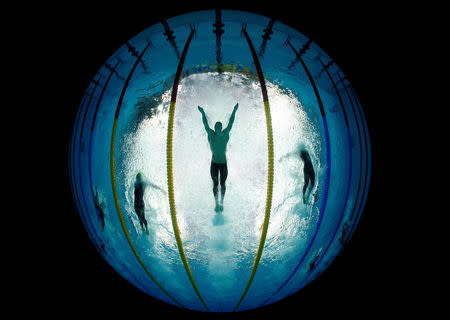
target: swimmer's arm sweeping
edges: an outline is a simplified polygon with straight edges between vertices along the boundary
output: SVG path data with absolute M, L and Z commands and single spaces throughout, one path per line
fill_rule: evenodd
M 102 201 L 100 201 L 100 196 L 98 190 L 98 186 L 95 186 L 94 191 L 93 189 L 94 195 L 94 201 L 95 205 L 101 207 L 102 205 Z
M 160 187 L 150 182 L 147 182 L 147 184 L 151 187 L 160 191 L 165 194 L 167 194 L 167 192 Z
M 234 107 L 234 109 L 230 117 L 228 125 L 225 129 L 224 131 L 225 131 L 229 132 L 231 129 L 233 125 L 235 118 L 235 114 L 239 106 L 238 102 Z
M 209 127 L 207 118 L 206 117 L 205 113 L 202 107 L 198 106 L 198 108 L 202 115 L 202 119 L 205 129 L 207 132 L 209 134 L 213 132 L 211 128 Z
M 289 157 L 293 156 L 297 156 L 299 154 L 296 152 L 290 152 L 282 156 L 279 160 L 280 163 L 282 161 Z

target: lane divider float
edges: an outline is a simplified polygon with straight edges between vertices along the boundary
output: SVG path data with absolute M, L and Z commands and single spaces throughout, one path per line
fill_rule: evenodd
M 254 62 L 261 87 L 265 111 L 267 132 L 268 154 L 268 169 L 267 188 L 265 214 L 262 231 L 258 249 L 255 258 L 250 276 L 243 293 L 233 311 L 236 311 L 245 297 L 254 279 L 262 254 L 267 234 L 271 211 L 273 190 L 274 172 L 274 151 L 273 136 L 270 106 L 264 77 L 260 63 L 252 42 L 244 25 L 242 31 L 248 43 Z
M 173 228 L 178 249 L 184 268 L 193 288 L 205 309 L 209 312 L 209 310 L 199 291 L 192 274 L 185 254 L 177 221 L 175 200 L 174 191 L 173 166 L 173 131 L 175 111 L 177 92 L 186 55 L 191 41 L 195 33 L 195 29 L 193 27 L 187 40 L 180 58 L 175 76 L 169 109 L 168 127 L 167 136 L 166 158 L 168 193 L 169 205 L 172 223 Z
M 146 50 L 149 47 L 150 43 L 149 42 L 145 48 L 142 51 L 132 68 L 126 80 L 123 88 L 118 102 L 114 119 L 113 127 L 112 132 L 110 154 L 110 161 L 111 177 L 112 187 L 115 205 L 119 220 L 125 236 L 130 247 L 135 256 L 139 263 L 146 273 L 155 284 L 176 304 L 181 307 L 184 307 L 180 303 L 163 288 L 150 272 L 144 263 L 138 252 L 132 243 L 128 230 L 126 226 L 123 214 L 119 203 L 116 180 L 115 163 L 114 157 L 115 149 L 115 138 L 119 114 L 123 99 L 130 80 L 138 64 Z

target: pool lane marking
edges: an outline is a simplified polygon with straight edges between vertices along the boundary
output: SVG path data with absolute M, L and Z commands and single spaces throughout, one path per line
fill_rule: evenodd
M 196 29 L 192 29 L 184 47 L 182 54 L 180 58 L 174 80 L 169 110 L 167 137 L 166 162 L 167 162 L 167 177 L 168 191 L 169 205 L 171 216 L 172 224 L 178 249 L 181 259 L 187 275 L 195 292 L 206 310 L 209 311 L 209 310 L 199 291 L 192 274 L 185 254 L 177 221 L 175 199 L 174 192 L 173 169 L 173 131 L 175 110 L 178 86 L 180 81 L 182 71 L 187 52 Z
M 221 46 L 222 48 L 221 36 L 224 32 L 224 23 L 222 23 L 222 16 L 221 9 L 215 9 L 215 22 L 213 25 L 213 32 L 216 36 L 216 61 L 219 68 L 218 69 L 219 72 L 222 72 L 222 55 Z
M 268 24 L 266 28 L 263 30 L 264 32 L 262 36 L 263 40 L 260 48 L 259 55 L 262 58 L 264 55 L 266 49 L 267 43 L 267 41 L 271 39 L 271 34 L 273 34 L 273 26 L 276 21 L 275 19 L 271 19 Z
M 76 166 L 76 146 L 77 144 L 75 140 L 78 132 L 80 119 L 81 119 L 82 111 L 86 101 L 90 102 L 90 98 L 93 93 L 91 88 L 91 92 L 89 92 L 89 86 L 85 93 L 79 108 L 80 109 L 77 113 L 74 125 L 70 149 L 71 153 L 69 157 L 70 165 L 70 169 L 69 171 L 72 183 L 71 184 L 72 194 L 83 224 L 88 228 L 85 221 L 85 218 L 82 213 L 82 209 L 81 204 L 78 193 L 77 181 Z M 88 104 L 86 104 L 87 109 Z
M 363 148 L 361 132 L 359 120 L 357 114 L 355 110 L 359 106 L 353 104 L 353 102 L 349 92 L 347 88 L 344 83 L 343 79 L 338 72 L 337 74 L 339 78 L 339 82 L 341 82 L 350 103 L 352 107 L 353 114 L 357 128 L 358 135 L 360 148 L 360 161 L 359 178 L 356 196 L 355 199 L 351 216 L 349 221 L 353 220 L 354 213 L 358 211 L 357 209 L 359 204 L 360 204 L 360 200 L 361 186 L 363 174 L 362 172 L 363 168 L 363 159 L 362 154 L 363 156 L 362 150 Z M 366 158 L 367 156 L 367 151 L 365 146 L 366 154 Z
M 180 59 L 180 56 L 179 51 L 177 45 L 175 41 L 174 31 L 170 29 L 170 27 L 167 21 L 163 19 L 159 22 L 163 25 L 164 31 L 164 33 L 162 33 L 166 36 L 166 40 L 170 43 L 174 50 L 176 55 L 177 59 Z
M 340 80 L 340 82 L 342 82 L 343 87 L 346 92 L 350 102 L 353 107 L 353 103 L 347 88 L 344 82 L 344 80 L 347 78 L 342 78 L 338 72 L 338 76 Z M 358 129 L 358 133 L 360 134 L 359 121 L 357 120 L 359 120 L 356 114 L 355 110 L 353 110 L 357 125 Z M 353 211 L 351 216 L 350 220 L 354 220 L 353 219 L 355 211 Z M 361 163 L 360 174 L 362 177 L 362 165 Z M 366 153 L 366 159 L 368 153 L 366 148 L 365 147 Z M 363 130 L 364 138 L 366 138 L 365 133 Z M 358 106 L 356 103 L 356 108 L 357 110 Z M 367 142 L 365 139 L 365 143 L 367 146 Z M 362 123 L 362 118 L 361 121 Z M 367 171 L 366 174 L 367 176 Z
M 71 187 L 74 198 L 76 198 L 75 175 L 75 145 L 76 145 L 75 141 L 77 134 L 78 130 L 78 126 L 81 116 L 81 111 L 85 105 L 86 101 L 90 95 L 90 88 L 88 87 L 85 92 L 79 107 L 79 110 L 76 114 L 72 132 L 71 143 L 69 149 L 69 169 L 70 167 L 69 173 L 71 181 Z M 77 203 L 75 204 L 78 206 L 80 205 Z M 77 202 L 78 200 L 74 201 Z
M 369 156 L 369 144 L 366 134 L 367 124 L 364 128 L 365 121 L 361 106 L 355 92 L 350 83 L 348 85 L 345 85 L 345 80 L 349 80 L 344 76 L 342 78 L 339 72 L 337 74 L 339 78 L 339 83 L 342 83 L 344 89 L 353 108 L 354 116 L 356 120 L 360 140 L 361 152 L 362 155 L 362 140 L 361 142 L 362 135 L 364 138 L 365 160 L 365 168 L 364 183 L 362 189 L 362 197 L 361 200 L 358 193 L 357 199 L 354 210 L 350 219 L 350 221 L 354 221 L 351 227 L 351 231 L 347 232 L 343 241 L 345 245 L 351 237 L 355 230 L 358 224 L 359 219 L 362 214 L 364 206 L 364 199 L 366 195 L 366 188 L 368 184 L 369 176 L 368 162 Z M 361 156 L 360 181 L 358 188 L 359 192 L 361 186 L 362 172 L 363 159 Z M 355 221 L 353 217 L 356 212 L 358 212 Z M 360 121 L 362 128 L 362 134 L 361 136 L 360 129 Z M 355 101 L 354 105 L 351 96 Z M 348 89 L 352 90 L 350 95 L 350 93 Z M 356 114 L 355 110 L 359 110 Z M 356 208 L 358 205 L 358 209 Z M 357 113 L 359 116 L 358 118 Z
M 328 70 L 328 68 L 335 62 L 332 60 L 325 65 L 320 58 L 318 59 L 329 78 L 334 88 L 341 106 L 343 112 L 347 133 L 348 147 L 349 155 L 349 172 L 346 191 L 344 198 L 345 202 L 340 215 L 338 222 L 334 231 L 325 249 L 321 253 L 319 259 L 315 262 L 314 267 L 320 264 L 329 249 L 331 245 L 334 241 L 343 220 L 345 212 L 347 208 L 349 193 L 351 184 L 352 174 L 352 151 L 351 138 L 348 119 L 344 104 L 341 96 L 334 80 Z M 301 283 L 302 284 L 309 277 L 311 273 L 309 273 Z M 356 198 L 355 201 L 356 204 Z
M 265 80 L 259 60 L 252 42 L 244 26 L 242 31 L 246 39 L 250 49 L 254 62 L 261 87 L 266 118 L 268 149 L 268 168 L 267 189 L 265 214 L 261 236 L 258 249 L 255 258 L 251 274 L 244 291 L 233 311 L 236 311 L 245 297 L 254 279 L 263 251 L 268 229 L 270 217 L 272 202 L 274 171 L 274 155 L 273 136 L 271 116 L 270 108 Z
M 350 83 L 348 85 L 352 92 L 355 102 L 359 107 L 357 107 L 360 118 L 362 124 L 363 134 L 365 142 L 366 158 L 365 157 L 366 162 L 365 171 L 365 179 L 363 189 L 363 196 L 361 200 L 358 214 L 356 219 L 352 226 L 352 230 L 346 236 L 346 242 L 349 240 L 355 231 L 361 217 L 367 198 L 368 193 L 367 192 L 367 188 L 369 188 L 370 184 L 369 159 L 369 155 L 370 149 L 369 150 L 370 141 L 370 137 L 368 131 L 368 127 L 358 98 L 353 87 L 352 87 Z M 344 88 L 346 87 L 343 81 Z
M 324 213 L 326 209 L 330 179 L 331 166 L 330 151 L 329 134 L 325 111 L 318 89 L 312 76 L 301 56 L 301 55 L 292 45 L 289 38 L 286 42 L 290 47 L 296 56 L 298 61 L 300 61 L 305 71 L 310 82 L 317 100 L 322 117 L 322 120 L 324 128 L 324 135 L 326 146 L 326 168 L 324 188 L 321 207 L 319 213 L 319 218 L 313 235 L 309 242 L 307 247 L 305 250 L 303 255 L 296 266 L 293 271 L 289 276 L 275 292 L 275 293 L 262 303 L 265 304 L 281 291 L 292 278 L 298 270 L 304 261 L 316 237 L 322 221 Z M 310 39 L 301 50 L 302 54 L 306 52 L 312 42 Z
M 119 60 L 115 65 L 115 66 L 111 68 L 107 67 L 110 71 L 110 73 L 104 84 L 97 102 L 94 112 L 93 119 L 91 125 L 90 135 L 89 139 L 88 160 L 88 168 L 89 178 L 92 194 L 95 203 L 94 184 L 93 186 L 92 173 L 92 144 L 96 119 L 99 107 L 101 103 L 105 90 L 108 85 L 111 78 L 120 62 Z M 107 65 L 106 63 L 105 66 Z
M 73 127 L 69 148 L 69 155 L 68 159 L 69 167 L 69 174 L 71 182 L 71 188 L 74 199 L 75 197 L 75 189 L 74 170 L 74 166 L 75 160 L 74 162 L 75 137 L 77 136 L 78 126 L 79 119 L 81 115 L 81 111 L 84 106 L 85 101 L 87 100 L 87 96 L 89 96 L 89 87 L 88 87 L 85 92 L 82 98 L 82 100 L 79 106 L 80 111 L 76 113 L 75 118 L 73 123 Z
M 83 222 L 90 235 L 95 238 L 94 245 L 99 252 L 103 252 L 99 244 L 103 242 L 100 237 L 88 212 L 89 212 L 87 203 L 85 195 L 81 187 L 77 194 L 77 198 L 80 203 L 79 207 L 81 210 L 81 203 L 83 204 L 87 214 L 86 215 L 80 214 Z M 78 160 L 77 165 L 78 171 L 78 180 L 80 184 L 82 184 L 81 163 L 81 155 L 84 151 L 84 143 L 82 137 L 85 123 L 86 119 L 92 99 L 99 84 L 98 80 L 93 80 L 94 84 L 92 91 L 87 103 L 80 129 L 79 133 L 80 149 L 78 153 Z
M 180 303 L 165 290 L 152 275 L 145 265 L 136 249 L 132 243 L 121 209 L 118 197 L 117 187 L 116 183 L 115 162 L 114 158 L 115 146 L 115 138 L 117 126 L 118 118 L 124 96 L 130 80 L 138 64 L 146 50 L 150 45 L 150 43 L 148 43 L 139 56 L 133 66 L 128 76 L 122 89 L 121 93 L 116 109 L 113 126 L 112 133 L 111 141 L 110 158 L 111 178 L 113 194 L 117 213 L 119 218 L 120 223 L 128 243 L 131 249 L 139 263 L 144 270 L 153 282 L 174 302 L 179 306 L 183 307 Z

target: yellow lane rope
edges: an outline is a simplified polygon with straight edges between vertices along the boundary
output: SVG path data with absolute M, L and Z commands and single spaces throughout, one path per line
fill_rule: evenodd
M 173 170 L 173 155 L 172 151 L 173 145 L 173 130 L 174 120 L 175 106 L 176 102 L 172 101 L 170 104 L 168 125 L 167 142 L 167 177 L 168 187 L 169 203 L 170 209 L 173 228 L 180 256 L 182 261 L 188 277 L 193 287 L 201 302 L 207 311 L 209 310 L 202 297 L 195 282 L 186 257 L 182 244 L 180 232 L 177 221 L 175 202 L 174 193 Z
M 190 43 L 195 33 L 195 28 L 191 28 L 191 32 L 186 42 L 181 56 L 178 65 L 172 89 L 172 94 L 169 111 L 168 125 L 166 158 L 167 162 L 167 179 L 168 189 L 169 205 L 171 216 L 172 224 L 178 249 L 184 268 L 193 288 L 205 309 L 209 311 L 207 306 L 201 295 L 195 282 L 185 254 L 177 221 L 175 201 L 174 190 L 173 167 L 173 155 L 172 151 L 173 147 L 173 131 L 175 110 L 178 87 L 181 76 L 183 66 Z
M 255 276 L 262 254 L 267 234 L 269 224 L 272 202 L 273 187 L 274 173 L 274 161 L 273 140 L 273 136 L 269 101 L 264 101 L 265 112 L 266 116 L 267 131 L 268 143 L 268 169 L 267 190 L 266 203 L 265 214 L 261 236 L 259 245 L 258 250 L 255 257 L 251 274 L 246 286 L 245 290 L 236 306 L 233 311 L 237 310 L 247 293 Z
M 152 275 L 145 265 L 136 249 L 133 245 L 128 231 L 125 222 L 121 209 L 118 197 L 117 187 L 116 183 L 115 164 L 114 156 L 115 146 L 115 138 L 117 123 L 117 117 L 114 120 L 111 142 L 110 158 L 111 176 L 112 185 L 114 200 L 120 223 L 129 245 L 131 249 L 139 263 L 147 274 L 151 279 L 171 300 L 175 302 L 178 306 L 183 307 L 180 303 L 165 290 Z
M 260 83 L 263 97 L 266 120 L 268 151 L 268 168 L 267 189 L 265 213 L 264 222 L 258 249 L 255 258 L 251 274 L 244 291 L 233 311 L 236 311 L 245 297 L 251 285 L 256 273 L 262 254 L 267 234 L 269 224 L 272 202 L 274 171 L 274 154 L 273 137 L 272 122 L 269 102 L 264 78 L 260 64 L 251 40 L 245 28 L 242 29 L 243 33 L 245 36 L 252 54 L 257 73 Z
M 147 268 L 144 263 L 136 249 L 133 245 L 124 220 L 119 201 L 118 196 L 116 180 L 115 163 L 114 157 L 115 151 L 115 138 L 119 114 L 123 99 L 127 88 L 133 74 L 139 62 L 147 49 L 151 43 L 149 42 L 142 51 L 130 71 L 122 89 L 116 109 L 114 120 L 111 140 L 110 157 L 110 162 L 111 178 L 114 200 L 116 209 L 122 229 L 129 245 L 131 249 L 139 263 L 150 278 L 172 301 L 179 306 L 184 307 L 180 303 L 167 292 L 156 280 Z

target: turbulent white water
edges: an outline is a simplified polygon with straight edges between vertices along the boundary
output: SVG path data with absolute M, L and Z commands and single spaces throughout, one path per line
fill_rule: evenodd
M 181 81 L 176 104 L 173 145 L 174 188 L 178 222 L 184 247 L 191 261 L 205 265 L 218 277 L 225 275 L 242 260 L 251 263 L 260 238 L 266 200 L 267 178 L 267 136 L 266 121 L 260 86 L 257 80 L 241 74 L 200 73 L 191 75 Z M 317 212 L 313 212 L 311 204 L 305 206 L 302 202 L 303 174 L 303 163 L 298 155 L 294 154 L 302 143 L 309 152 L 315 169 L 321 170 L 317 159 L 320 152 L 319 136 L 298 99 L 289 91 L 267 81 L 272 118 L 275 157 L 272 211 L 262 263 L 281 259 L 301 243 L 306 231 L 316 222 Z M 127 201 L 121 206 L 135 224 L 135 231 L 140 238 L 148 242 L 146 254 L 170 261 L 179 261 L 171 221 L 167 195 L 166 148 L 168 109 L 171 89 L 162 95 L 162 101 L 150 117 L 141 118 L 136 125 L 129 125 L 134 130 L 125 134 L 124 143 L 121 148 L 121 182 L 126 185 L 127 194 L 122 196 Z M 196 106 L 204 107 L 211 129 L 220 120 L 225 128 L 236 102 L 239 106 L 227 149 L 228 174 L 223 214 L 216 214 L 210 174 L 211 153 L 200 113 Z M 133 208 L 133 186 L 137 172 L 142 173 L 149 184 L 145 192 L 146 216 L 151 236 L 143 235 Z

